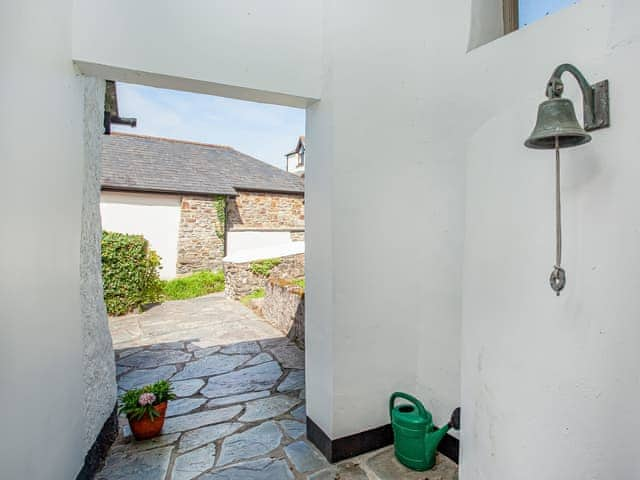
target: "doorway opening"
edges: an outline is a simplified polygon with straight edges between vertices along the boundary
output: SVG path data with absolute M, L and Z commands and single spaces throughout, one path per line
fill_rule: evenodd
M 167 467 L 178 471 L 189 456 L 201 455 L 197 475 L 263 456 L 270 461 L 276 477 L 285 470 L 300 471 L 296 461 L 302 449 L 317 458 L 317 471 L 326 465 L 324 460 L 305 438 L 304 309 L 305 286 L 304 269 L 304 180 L 305 110 L 131 84 L 107 82 L 103 144 L 100 206 L 103 230 L 116 234 L 117 245 L 133 237 L 144 242 L 145 259 L 154 257 L 158 288 L 152 300 L 141 294 L 133 312 L 110 316 L 109 323 L 115 351 L 119 395 L 165 379 L 172 383 L 177 399 L 169 403 L 161 444 L 169 449 Z M 102 476 L 124 475 L 132 465 L 130 454 L 133 440 L 125 418 L 121 416 L 119 438 L 109 455 Z M 102 266 L 106 305 L 119 286 L 110 284 L 116 263 Z M 238 440 L 260 438 L 251 451 L 237 447 Z

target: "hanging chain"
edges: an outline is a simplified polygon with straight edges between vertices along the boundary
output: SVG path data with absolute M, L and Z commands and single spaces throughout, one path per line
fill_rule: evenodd
M 555 205 L 556 213 L 556 259 L 555 268 L 561 268 L 562 244 L 561 208 L 560 189 L 560 161 L 559 140 L 556 136 L 555 163 L 556 183 L 555 187 L 556 189 L 555 193 L 556 197 Z
M 555 265 L 550 277 L 550 282 L 551 288 L 555 291 L 557 296 L 560 296 L 560 291 L 564 288 L 566 281 L 566 273 L 561 267 L 562 243 L 561 211 L 560 184 L 560 162 L 559 137 L 555 136 L 555 154 L 556 152 L 555 165 L 556 180 L 555 189 L 555 202 L 556 224 L 556 260 Z

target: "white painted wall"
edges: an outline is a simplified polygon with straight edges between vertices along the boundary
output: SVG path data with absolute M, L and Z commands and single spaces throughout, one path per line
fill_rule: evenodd
M 82 230 L 97 216 L 98 201 L 91 190 L 83 191 L 83 181 L 96 173 L 97 157 L 90 157 L 97 139 L 90 133 L 99 130 L 100 114 L 95 108 L 98 87 L 77 77 L 71 61 L 72 1 L 25 0 L 18 2 L 2 2 L 0 9 L 0 103 L 2 107 L 0 118 L 0 218 L 0 401 L 4 408 L 0 412 L 0 477 L 10 479 L 74 479 L 82 466 L 85 454 L 115 404 L 115 380 L 112 350 L 103 335 L 107 325 L 103 305 L 100 311 L 100 278 L 95 277 L 95 254 L 99 249 L 94 236 Z M 96 373 L 94 383 L 89 393 L 85 382 Z M 91 103 L 85 115 L 83 100 L 84 92 Z M 91 336 L 85 335 L 88 324 L 97 327 Z M 96 122 L 83 131 L 84 119 Z
M 242 250 L 228 255 L 223 259 L 225 262 L 242 263 L 258 260 L 277 258 L 305 253 L 305 246 L 304 242 L 292 242 L 276 245 L 257 247 L 252 249 Z
M 170 195 L 143 193 L 102 191 L 100 203 L 103 230 L 132 234 L 142 234 L 149 242 L 150 248 L 156 251 L 162 259 L 160 274 L 161 279 L 171 279 L 176 277 L 176 269 L 181 198 L 179 195 Z
M 122 80 L 205 91 L 296 105 L 322 97 L 308 108 L 307 131 L 309 163 L 306 181 L 307 347 L 308 414 L 333 438 L 387 423 L 386 398 L 393 389 L 412 391 L 425 400 L 441 425 L 461 399 L 463 410 L 461 479 L 636 478 L 640 473 L 635 406 L 640 401 L 637 288 L 639 284 L 636 131 L 640 7 L 630 0 L 585 0 L 519 31 L 469 52 L 472 2 L 369 2 L 364 0 L 297 2 L 189 2 L 173 3 L 75 0 L 74 57 L 84 69 Z M 2 141 L 0 158 L 11 158 L 3 190 L 2 269 L 2 303 L 11 334 L 2 338 L 4 403 L 23 406 L 3 423 L 12 441 L 0 460 L 9 466 L 9 477 L 71 478 L 83 455 L 77 411 L 82 402 L 77 262 L 82 174 L 81 95 L 68 62 L 70 45 L 68 3 L 33 1 L 7 6 L 2 16 L 3 94 Z M 558 300 L 546 285 L 553 252 L 552 161 L 544 152 L 529 152 L 520 144 L 529 132 L 550 71 L 562 61 L 575 62 L 593 81 L 608 76 L 612 87 L 612 129 L 594 133 L 594 143 L 565 154 L 565 240 L 569 287 Z M 46 421 L 46 430 L 34 439 L 21 427 Z M 45 387 L 49 393 L 47 410 L 38 410 L 37 394 Z M 30 348 L 39 351 L 39 357 L 23 357 Z M 12 207 L 23 198 L 20 215 Z M 576 96 L 568 80 L 568 96 Z
M 97 0 L 75 0 L 73 57 L 83 72 L 126 82 L 193 91 L 250 100 L 303 107 L 318 99 L 322 81 L 321 24 L 322 12 L 320 0 L 307 0 L 300 2 L 289 0 L 233 0 L 185 0 L 178 2 L 167 0 L 112 0 L 108 2 Z
M 238 252 L 245 250 L 251 250 L 259 248 L 282 245 L 287 245 L 292 243 L 290 231 L 227 231 L 227 255 L 233 255 Z
M 320 102 L 308 109 L 306 193 L 307 363 L 308 415 L 334 439 L 389 423 L 387 404 L 391 391 L 400 390 L 418 394 L 442 425 L 459 402 L 459 376 L 462 251 L 464 224 L 464 142 L 450 140 L 456 118 L 467 110 L 457 97 L 466 93 L 448 71 L 459 67 L 450 56 L 456 52 L 463 58 L 467 51 L 469 3 L 463 9 L 455 2 L 404 2 L 402 7 L 392 2 L 326 1 L 324 15 L 324 65 L 326 76 Z
M 463 447 L 461 478 L 477 480 L 512 479 L 640 479 L 640 446 L 635 439 L 640 426 L 636 408 L 640 401 L 640 296 L 640 216 L 638 111 L 640 72 L 640 4 L 623 0 L 603 1 L 583 0 L 577 5 L 549 16 L 504 39 L 477 49 L 469 58 L 473 68 L 474 93 L 468 109 L 480 109 L 485 117 L 468 141 L 467 153 L 462 377 Z M 554 169 L 552 152 L 526 150 L 521 144 L 533 127 L 537 105 L 543 98 L 545 83 L 555 65 L 567 61 L 577 64 L 590 81 L 610 79 L 612 128 L 593 132 L 591 144 L 561 152 L 564 229 L 564 264 L 569 279 L 565 290 L 558 299 L 547 285 L 554 258 Z M 575 82 L 567 75 L 568 96 L 579 106 Z
M 304 173 L 304 164 L 299 165 L 300 158 L 299 160 L 300 154 L 296 154 L 286 157 L 287 165 L 287 171 L 292 173 L 299 174 Z

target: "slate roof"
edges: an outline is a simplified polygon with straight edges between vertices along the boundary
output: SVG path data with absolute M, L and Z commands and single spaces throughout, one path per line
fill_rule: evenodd
M 178 140 L 118 133 L 103 136 L 102 159 L 102 189 L 172 193 L 236 195 L 238 190 L 298 193 L 304 193 L 304 184 L 301 178 L 293 174 L 286 172 L 227 146 L 196 143 Z

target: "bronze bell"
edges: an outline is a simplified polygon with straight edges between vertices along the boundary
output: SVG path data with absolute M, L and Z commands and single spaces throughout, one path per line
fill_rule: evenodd
M 565 98 L 557 97 L 548 99 L 540 104 L 538 109 L 537 122 L 530 136 L 525 142 L 525 146 L 534 149 L 555 149 L 556 145 L 556 137 L 559 137 L 559 148 L 578 146 L 587 143 L 591 140 L 591 136 L 586 132 L 578 122 L 572 102 Z

